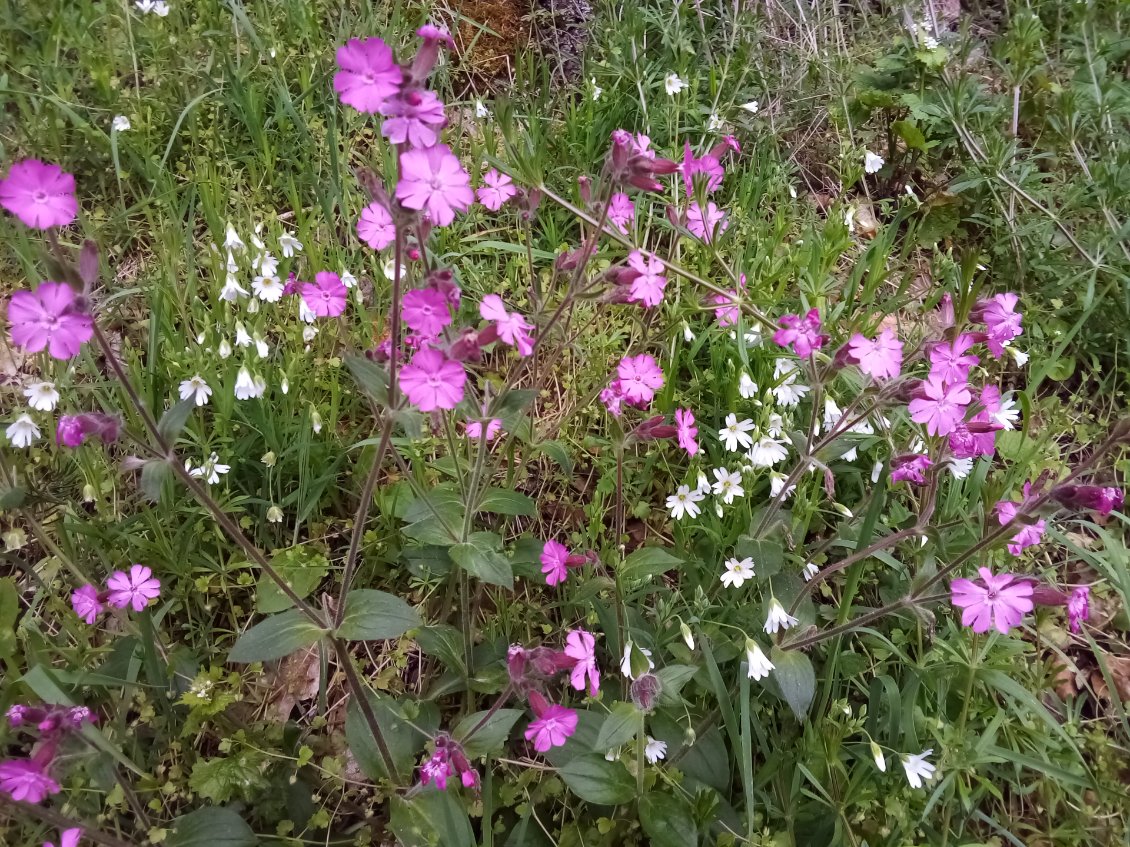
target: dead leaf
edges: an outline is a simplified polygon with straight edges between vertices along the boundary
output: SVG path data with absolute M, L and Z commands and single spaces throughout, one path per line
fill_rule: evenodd
M 314 698 L 318 694 L 320 676 L 319 649 L 317 644 L 293 653 L 282 660 L 271 678 L 269 698 L 279 720 L 285 721 L 289 719 L 291 712 L 298 703 Z

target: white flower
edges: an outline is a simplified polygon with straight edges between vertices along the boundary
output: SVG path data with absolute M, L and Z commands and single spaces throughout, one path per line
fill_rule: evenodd
M 594 102 L 598 101 L 603 93 L 603 89 L 599 86 L 597 84 L 595 76 L 590 77 L 591 97 Z
M 743 496 L 745 492 L 741 485 L 741 476 L 739 472 L 730 472 L 724 468 L 717 468 L 713 470 L 716 481 L 713 485 L 713 493 L 721 498 L 726 505 L 732 504 L 734 498 Z
M 788 187 L 788 192 L 790 195 L 791 199 L 797 199 L 797 192 L 795 187 L 791 183 Z
M 886 763 L 884 754 L 882 749 L 878 744 L 871 740 L 870 745 L 870 749 L 877 767 L 882 772 L 886 773 Z
M 227 250 L 229 254 L 229 265 L 231 262 L 231 254 L 235 252 L 242 252 L 246 250 L 246 246 L 235 230 L 232 224 L 228 221 L 225 238 L 223 245 Z
M 239 400 L 256 399 L 262 396 L 266 386 L 261 377 L 253 377 L 245 366 L 238 371 L 234 389 L 235 397 Z
M 620 664 L 620 668 L 623 674 L 630 679 L 635 679 L 631 670 L 631 655 L 633 647 L 633 642 L 629 639 L 625 644 L 623 656 Z M 656 667 L 651 659 L 652 652 L 648 649 L 637 646 L 635 647 L 644 657 L 647 661 L 648 667 L 648 672 Z
M 810 562 L 804 566 L 802 573 L 805 581 L 808 582 L 819 572 L 819 568 L 814 563 Z
M 870 151 L 866 151 L 864 158 L 864 167 L 865 173 L 870 174 L 876 173 L 884 166 L 885 162 L 884 158 Z
M 756 100 L 752 100 L 740 105 L 742 106 L 739 107 L 753 115 L 757 114 L 760 108 L 760 103 Z
M 268 253 L 262 253 L 257 258 L 257 265 L 253 264 L 253 267 L 257 267 L 261 276 L 268 277 L 276 277 L 278 269 L 278 258 Z
M 711 132 L 716 132 L 720 130 L 724 127 L 724 122 L 722 118 L 714 112 L 709 117 L 707 126 L 707 130 Z
M 971 457 L 961 458 L 951 457 L 946 462 L 947 468 L 955 479 L 964 479 L 968 477 L 972 471 L 974 464 L 974 459 Z
M 797 406 L 810 389 L 809 386 L 797 382 L 800 373 L 794 361 L 778 357 L 775 362 L 774 375 L 778 383 L 771 389 L 779 404 L 788 407 Z
M 249 296 L 249 292 L 241 286 L 237 277 L 233 273 L 228 273 L 226 277 L 225 283 L 220 293 L 220 299 L 229 302 L 236 302 L 241 297 L 245 297 Z
M 382 272 L 386 279 L 391 281 L 394 277 L 395 265 L 393 258 L 389 258 L 382 262 L 381 268 Z M 407 273 L 407 268 L 404 264 L 400 264 L 400 275 L 402 279 Z
M 648 735 L 646 738 L 646 744 L 644 752 L 645 757 L 649 763 L 654 764 L 660 760 L 665 758 L 667 747 L 666 742 L 657 740 Z
M 303 244 L 293 235 L 285 231 L 278 239 L 279 248 L 284 258 L 291 258 L 297 253 L 303 251 Z
M 854 206 L 850 206 L 845 210 L 844 217 L 844 223 L 850 233 L 855 233 L 855 223 L 856 209 Z
M 843 412 L 831 396 L 826 396 L 823 420 L 824 426 L 829 432 L 842 417 Z
M 673 96 L 678 94 L 688 87 L 686 81 L 682 79 L 675 73 L 671 73 L 665 79 L 665 88 L 668 95 Z
M 227 250 L 225 265 L 227 273 L 232 274 L 238 272 L 239 268 L 238 262 L 236 260 L 232 251 Z
M 289 381 L 285 373 L 280 384 L 280 388 L 281 392 L 285 395 L 289 393 Z
M 348 270 L 343 269 L 340 278 L 343 285 L 348 289 L 352 289 L 357 283 L 357 278 Z
M 855 462 L 858 458 L 858 447 L 852 447 L 839 458 L 846 462 Z
M 265 380 L 259 373 L 255 374 L 253 383 L 256 394 L 254 395 L 257 397 L 261 397 L 265 392 L 266 388 L 266 384 Z
M 475 116 L 479 119 L 484 119 L 490 117 L 490 112 L 481 99 L 476 98 L 474 102 Z
M 153 12 L 159 17 L 165 18 L 169 14 L 170 8 L 168 4 L 165 0 L 156 0 L 153 5 Z
M 689 344 L 695 341 L 695 336 L 688 323 L 684 322 L 683 325 L 683 334 L 685 342 Z
M 772 438 L 779 438 L 785 426 L 782 416 L 776 413 L 770 413 L 768 423 L 766 429 L 766 434 Z
M 725 427 L 718 431 L 719 437 L 723 442 L 727 450 L 731 452 L 736 452 L 740 449 L 748 448 L 754 441 L 747 433 L 756 428 L 751 419 L 745 419 L 739 422 L 735 414 L 731 413 L 725 419 Z
M 740 376 L 738 390 L 740 396 L 744 399 L 749 399 L 754 397 L 758 392 L 758 386 L 747 373 L 743 371 Z
M 284 515 L 282 510 L 277 506 L 273 505 L 266 511 L 266 518 L 269 523 L 279 523 L 283 521 Z
M 260 301 L 257 299 L 250 299 L 247 305 L 247 312 L 250 314 L 255 314 L 259 312 L 260 308 Z
M 233 351 L 230 343 L 226 339 L 222 339 L 218 346 L 218 350 L 217 351 L 222 360 L 230 357 Z
M 756 467 L 770 467 L 786 459 L 788 455 L 787 449 L 782 441 L 765 436 L 751 446 L 747 454 L 750 462 Z
M 29 415 L 24 413 L 4 430 L 8 439 L 16 448 L 27 448 L 40 437 L 40 431 Z
M 60 396 L 53 383 L 44 381 L 33 383 L 22 391 L 28 400 L 28 404 L 33 410 L 48 412 L 53 411 L 59 400 Z
M 300 297 L 298 298 L 299 306 L 299 317 L 304 323 L 311 324 L 315 322 L 317 316 L 309 307 L 306 303 L 304 298 Z
M 186 400 L 193 396 L 197 406 L 203 406 L 207 404 L 213 391 L 199 373 L 189 379 L 182 381 L 179 386 L 179 395 L 181 400 Z
M 746 332 L 744 336 L 744 340 L 747 346 L 756 346 L 760 345 L 763 339 L 759 328 L 755 327 L 751 327 Z
M 877 484 L 881 475 L 883 467 L 883 461 L 877 461 L 873 467 L 871 475 L 871 480 L 873 484 Z
M 704 472 L 699 471 L 697 476 L 696 489 L 699 492 L 705 494 L 710 492 L 711 488 L 711 484 Z
M 693 651 L 695 648 L 695 644 L 692 630 L 690 628 L 685 622 L 680 621 L 680 628 L 682 637 L 688 648 L 688 649 Z
M 208 484 L 216 484 L 220 481 L 220 476 L 229 472 L 230 465 L 219 463 L 217 453 L 212 452 L 207 460 L 199 467 L 193 468 L 189 459 L 185 463 L 185 468 L 188 473 L 195 478 L 205 478 Z
M 746 643 L 747 677 L 756 680 L 760 680 L 768 676 L 775 667 L 764 653 L 758 644 L 753 639 L 747 638 Z
M 241 348 L 250 346 L 253 342 L 251 337 L 247 332 L 242 322 L 236 322 L 236 331 L 235 342 L 236 346 Z
M 323 422 L 321 417 L 316 408 L 311 407 L 311 426 L 314 433 L 319 434 L 323 427 Z
M 1011 430 L 1015 429 L 1015 424 L 1021 415 L 1017 404 L 1010 393 L 1001 399 L 999 410 L 989 414 L 990 420 L 997 424 L 1006 430 Z
M 928 50 L 936 50 L 939 46 L 939 41 L 932 35 L 928 34 L 924 34 L 923 41 L 923 46 Z
M 908 782 L 913 789 L 921 788 L 923 783 L 931 780 L 936 770 L 935 766 L 926 761 L 927 757 L 933 753 L 933 749 L 928 749 L 921 753 L 903 756 L 902 763 Z
M 253 335 L 253 342 L 260 358 L 265 358 L 269 355 L 270 349 L 268 342 L 257 332 Z
M 1006 346 L 1007 351 L 1013 359 L 1017 367 L 1022 367 L 1026 365 L 1030 358 L 1028 354 L 1010 346 Z
M 845 517 L 849 518 L 849 519 L 854 517 L 854 512 L 846 506 L 837 502 L 833 502 L 832 505 L 835 510 Z
M 314 326 L 306 326 L 303 330 L 303 341 L 308 344 L 315 338 L 318 333 L 318 328 Z
M 252 284 L 252 288 L 256 296 L 263 301 L 273 303 L 278 302 L 284 294 L 285 286 L 279 277 L 275 275 L 261 276 L 254 277 Z
M 785 487 L 787 475 L 775 471 L 770 473 L 770 488 L 771 496 L 775 498 L 783 494 L 782 499 L 787 499 L 795 492 L 796 484 L 789 485 L 786 491 Z
M 116 132 L 124 132 L 130 130 L 131 124 L 127 116 L 121 115 L 116 115 L 112 121 L 111 126 L 112 130 Z
M 787 629 L 797 624 L 798 619 L 788 614 L 778 600 L 775 597 L 771 598 L 767 618 L 764 627 L 764 631 L 768 634 L 774 634 L 780 629 Z
M 739 561 L 736 557 L 724 561 L 724 572 L 720 578 L 721 582 L 728 587 L 740 588 L 746 580 L 752 579 L 755 575 L 753 559 L 749 556 Z
M 666 498 L 666 506 L 675 520 L 681 520 L 686 514 L 693 518 L 701 514 L 701 509 L 697 504 L 704 499 L 704 494 L 699 490 L 692 490 L 686 485 L 682 485 L 677 488 L 676 493 Z

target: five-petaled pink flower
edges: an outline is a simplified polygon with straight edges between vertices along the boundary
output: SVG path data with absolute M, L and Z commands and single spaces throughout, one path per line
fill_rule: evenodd
M 406 293 L 402 300 L 402 315 L 405 322 L 412 330 L 428 338 L 435 338 L 447 326 L 452 322 L 447 300 L 441 292 L 431 288 L 415 289 Z
M 442 791 L 446 790 L 448 780 L 453 774 L 453 770 L 445 753 L 440 750 L 436 750 L 432 757 L 421 766 L 421 785 L 425 786 L 434 783 L 437 789 Z
M 507 311 L 501 297 L 495 294 L 489 294 L 484 297 L 480 305 L 480 314 L 483 319 L 494 322 L 500 339 L 507 344 L 517 347 L 520 356 L 529 356 L 533 351 L 533 339 L 528 332 L 535 327 L 525 320 L 520 313 Z
M 407 143 L 416 148 L 430 147 L 438 141 L 438 131 L 446 122 L 444 104 L 434 92 L 421 89 L 412 89 L 388 98 L 380 107 L 380 111 L 386 118 L 382 125 L 382 134 L 393 144 Z
M 103 605 L 100 599 L 98 590 L 95 586 L 88 584 L 75 590 L 72 594 L 71 601 L 72 607 L 78 617 L 88 624 L 94 624 L 98 616 L 103 610 Z
M 34 158 L 13 163 L 6 178 L 0 181 L 0 205 L 16 216 L 28 227 L 43 229 L 70 224 L 77 216 L 78 204 L 75 195 L 75 181 L 73 175 L 62 171 L 57 165 L 44 163 Z
M 987 333 L 986 344 L 993 356 L 1000 358 L 1004 352 L 1004 347 L 1009 341 L 1022 333 L 1022 315 L 1014 310 L 1019 298 L 1015 293 L 1002 293 L 994 296 L 990 300 L 978 303 L 971 314 L 972 319 L 985 322 Z
M 299 288 L 302 298 L 306 305 L 317 317 L 336 317 L 342 314 L 346 308 L 347 290 L 337 273 L 322 271 L 315 274 L 315 283 L 302 283 Z
M 1073 634 L 1079 632 L 1082 622 L 1087 620 L 1089 616 L 1089 586 L 1079 586 L 1074 589 L 1069 597 L 1066 606 L 1070 630 Z
M 584 689 L 587 676 L 589 696 L 596 697 L 599 690 L 600 675 L 595 656 L 595 640 L 593 635 L 584 630 L 572 630 L 568 632 L 564 654 L 577 662 L 571 670 L 570 680 L 572 687 L 578 691 Z
M 606 215 L 608 221 L 612 223 L 621 234 L 627 234 L 629 225 L 635 216 L 635 207 L 628 195 L 624 193 L 616 193 L 611 197 Z
M 400 373 L 399 378 L 400 386 L 407 396 L 410 402 L 422 411 L 429 412 L 438 409 L 454 409 L 463 398 L 467 372 L 461 362 L 450 359 L 441 351 L 426 347 L 418 351 Z
M 456 211 L 467 211 L 475 198 L 470 186 L 470 178 L 458 160 L 444 143 L 425 149 L 413 149 L 402 154 L 400 158 L 401 176 L 396 188 L 396 195 L 403 205 L 412 209 L 425 211 L 432 224 L 438 226 L 448 226 L 454 219 Z
M 781 327 L 773 335 L 774 342 L 783 347 L 791 347 L 798 357 L 807 358 L 816 350 L 822 347 L 828 336 L 820 334 L 821 324 L 818 310 L 813 308 L 804 316 L 789 314 L 783 316 L 780 320 Z
M 951 582 L 951 602 L 962 609 L 962 624 L 971 627 L 975 633 L 985 633 L 993 626 L 1003 635 L 1019 623 L 1024 615 L 1033 609 L 1033 583 L 1027 580 L 1019 580 L 1012 574 L 993 575 L 989 568 L 979 567 L 980 580 L 956 579 Z
M 12 343 L 30 353 L 38 352 L 46 348 L 53 358 L 64 360 L 75 357 L 84 343 L 93 336 L 93 327 L 90 315 L 76 310 L 74 305 L 76 297 L 74 290 L 67 283 L 43 282 L 33 291 L 18 291 L 12 295 L 8 307 Z
M 912 421 L 925 424 L 930 435 L 946 436 L 955 429 L 964 416 L 966 407 L 971 402 L 972 398 L 967 385 L 963 383 L 949 385 L 931 377 L 923 381 L 918 390 L 918 396 L 910 402 L 909 409 Z
M 25 760 L 9 760 L 0 762 L 0 789 L 9 795 L 13 800 L 35 804 L 42 802 L 47 796 L 59 793 L 61 788 L 46 772 L 46 766 L 32 759 Z
M 694 236 L 707 243 L 711 242 L 718 236 L 725 232 L 729 225 L 725 211 L 721 210 L 714 202 L 708 202 L 706 210 L 702 209 L 698 203 L 694 201 L 688 208 L 686 214 L 686 227 Z
M 675 412 L 676 431 L 678 445 L 687 451 L 689 456 L 694 456 L 700 449 L 696 439 L 698 431 L 695 425 L 695 418 L 691 410 L 679 408 Z
M 534 750 L 544 753 L 555 747 L 564 745 L 567 739 L 573 735 L 577 727 L 578 717 L 575 711 L 556 704 L 549 705 L 538 691 L 531 691 L 529 697 L 531 706 L 536 716 L 536 720 L 531 721 L 524 734 L 525 739 L 533 741 Z
M 499 173 L 496 169 L 492 168 L 483 175 L 483 186 L 477 189 L 476 194 L 479 201 L 483 206 L 492 211 L 497 211 L 510 199 L 517 195 L 517 191 L 509 175 Z
M 568 575 L 567 562 L 569 555 L 568 549 L 556 540 L 551 539 L 545 542 L 542 553 L 540 554 L 541 570 L 545 575 L 547 585 L 554 586 L 565 581 Z
M 374 250 L 382 250 L 395 240 L 396 229 L 391 214 L 385 206 L 375 200 L 364 208 L 357 223 L 357 232 L 360 239 Z
M 469 439 L 477 440 L 483 437 L 483 425 L 481 421 L 476 420 L 466 422 L 465 433 Z M 502 428 L 502 420 L 498 418 L 492 418 L 487 422 L 485 439 L 489 442 L 496 438 Z
M 912 454 L 904 456 L 900 456 L 893 459 L 890 480 L 893 483 L 905 481 L 920 485 L 925 483 L 924 473 L 933 463 L 927 456 L 919 454 Z
M 60 832 L 60 838 L 58 847 L 77 847 L 83 834 L 83 829 L 78 826 L 73 828 L 69 828 Z M 52 842 L 44 842 L 43 847 L 56 847 Z
M 962 334 L 950 343 L 937 343 L 929 348 L 930 371 L 929 378 L 941 382 L 952 384 L 967 382 L 971 368 L 979 363 L 979 357 L 968 353 L 976 341 L 970 334 Z
M 151 568 L 138 564 L 133 564 L 128 574 L 121 571 L 114 571 L 107 581 L 107 603 L 116 608 L 132 607 L 134 611 L 140 612 L 159 596 L 161 582 L 152 576 Z
M 903 355 L 903 344 L 891 329 L 885 327 L 873 341 L 858 333 L 854 334 L 848 344 L 849 358 L 856 363 L 862 372 L 880 380 L 897 377 L 901 370 Z
M 617 370 L 620 392 L 629 402 L 642 408 L 651 403 L 657 390 L 664 385 L 664 376 L 655 359 L 650 354 L 641 354 L 636 356 L 625 356 L 618 365 Z
M 390 47 L 379 38 L 371 37 L 363 39 L 351 39 L 337 50 L 336 59 L 339 69 L 334 75 L 333 86 L 343 103 L 365 113 L 377 113 L 386 99 L 398 93 L 402 79 L 402 71 L 395 61 Z
M 1023 524 L 1007 545 L 1008 551 L 1014 556 L 1019 556 L 1024 549 L 1039 544 L 1046 529 L 1046 522 L 1043 518 L 1029 524 Z M 999 523 L 1003 526 L 1014 520 L 1020 510 L 1020 504 L 1010 501 L 1001 501 L 996 504 L 996 510 Z
M 637 272 L 638 276 L 632 281 L 627 299 L 633 302 L 642 302 L 647 308 L 657 306 L 663 299 L 667 279 L 663 274 L 664 266 L 662 261 L 652 254 L 646 256 L 638 250 L 634 250 L 628 255 L 627 262 L 630 268 Z

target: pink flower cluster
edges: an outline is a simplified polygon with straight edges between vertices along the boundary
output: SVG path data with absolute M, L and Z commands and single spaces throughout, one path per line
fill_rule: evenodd
M 818 310 L 813 308 L 804 316 L 789 314 L 780 319 L 781 328 L 776 331 L 773 336 L 774 342 L 783 347 L 790 347 L 798 357 L 808 358 L 828 340 L 828 336 L 820 333 L 821 323 Z
M 644 410 L 649 407 L 656 393 L 664 384 L 664 376 L 656 360 L 650 354 L 640 354 L 635 356 L 624 356 L 617 367 L 617 377 L 600 393 L 600 399 L 613 416 L 619 417 L 624 403 Z
M 0 762 L 0 790 L 9 795 L 13 800 L 36 804 L 61 790 L 61 786 L 51 777 L 49 771 L 58 748 L 67 735 L 79 731 L 84 724 L 96 722 L 97 718 L 86 706 L 70 707 L 52 705 L 36 706 L 15 704 L 5 713 L 9 723 L 15 729 L 37 732 L 38 736 L 31 756 L 25 759 L 11 759 Z
M 480 782 L 478 773 L 471 765 L 461 745 L 445 733 L 441 733 L 435 737 L 435 748 L 433 754 L 421 767 L 421 785 L 426 786 L 432 784 L 440 791 L 446 790 L 448 780 L 457 775 L 464 787 L 478 791 Z
M 101 591 L 91 583 L 74 590 L 71 599 L 72 607 L 78 617 L 88 624 L 94 624 L 107 605 L 116 608 L 131 608 L 138 613 L 143 610 L 160 595 L 160 581 L 153 577 L 151 568 L 134 563 L 128 573 L 121 571 L 114 571 L 107 581 L 106 588 Z

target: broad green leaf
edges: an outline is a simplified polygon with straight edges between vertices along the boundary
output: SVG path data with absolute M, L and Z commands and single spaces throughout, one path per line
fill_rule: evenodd
M 195 405 L 195 399 L 191 396 L 185 399 L 181 400 L 165 411 L 158 423 L 158 429 L 161 434 L 170 444 L 174 444 L 185 425 Z
M 635 796 L 635 787 L 632 777 L 619 761 L 609 762 L 600 754 L 590 753 L 575 757 L 559 769 L 558 773 L 569 788 L 576 796 L 587 802 L 603 805 L 616 805 L 628 802 Z
M 906 144 L 908 148 L 918 150 L 924 152 L 928 150 L 925 137 L 922 132 L 912 121 L 904 120 L 898 120 L 891 123 L 891 130 L 895 132 Z
M 314 590 L 329 571 L 329 562 L 325 556 L 302 547 L 296 547 L 277 552 L 272 556 L 271 564 L 300 598 L 305 598 Z M 267 574 L 263 573 L 260 577 L 256 589 L 256 605 L 259 612 L 266 615 L 280 612 L 292 607 L 293 603 Z
M 659 547 L 641 547 L 630 554 L 626 557 L 621 568 L 621 574 L 626 579 L 642 579 L 664 573 L 677 567 L 683 560 L 671 554 L 667 549 Z
M 387 406 L 388 392 L 388 376 L 385 368 L 362 355 L 348 353 L 345 357 L 345 364 L 360 387 L 375 401 L 382 407 Z
M 366 641 L 398 638 L 410 629 L 421 625 L 420 617 L 414 608 L 401 598 L 382 591 L 371 589 L 356 589 L 350 591 L 346 598 L 345 613 L 337 634 L 345 639 Z
M 173 822 L 171 831 L 164 842 L 167 847 L 254 847 L 259 843 L 255 834 L 239 814 L 232 809 L 214 806 L 202 808 L 178 818 Z
M 442 791 L 427 789 L 409 799 L 394 795 L 389 827 L 402 847 L 472 847 L 477 843 L 466 812 L 455 790 Z
M 783 650 L 775 646 L 771 650 L 770 660 L 775 667 L 772 676 L 779 687 L 784 698 L 798 720 L 804 720 L 815 693 L 815 673 L 810 659 L 804 654 L 795 650 Z
M 779 573 L 784 563 L 784 551 L 782 546 L 779 542 L 766 539 L 754 539 L 742 534 L 735 546 L 735 554 L 739 559 L 752 558 L 754 570 L 757 577 L 768 577 Z
M 482 581 L 509 589 L 513 589 L 513 574 L 510 562 L 499 550 L 502 540 L 493 532 L 477 532 L 470 535 L 466 543 L 455 544 L 450 549 L 450 556 L 456 563 L 470 574 Z
M 464 511 L 458 495 L 448 488 L 435 488 L 425 496 L 397 502 L 395 514 L 408 524 L 403 530 L 405 535 L 422 544 L 448 546 L 458 543 L 464 520 Z
M 496 752 L 502 748 L 517 721 L 526 713 L 520 709 L 500 709 L 488 717 L 489 711 L 481 711 L 469 715 L 459 722 L 451 735 L 462 744 L 468 757 L 473 758 Z M 465 736 L 485 718 L 485 722 L 468 740 Z
M 566 474 L 571 474 L 573 470 L 573 461 L 566 447 L 557 441 L 543 441 L 536 444 L 536 450 L 556 462 Z
M 401 779 L 405 779 L 411 771 L 417 756 L 423 749 L 429 736 L 438 727 L 439 713 L 434 703 L 409 700 L 395 700 L 386 695 L 370 692 L 368 699 Z M 351 701 L 347 709 L 345 732 L 348 746 L 362 771 L 372 780 L 389 778 L 379 748 L 356 701 Z
M 661 683 L 659 701 L 660 705 L 672 705 L 679 702 L 681 689 L 699 670 L 698 666 L 682 665 L 675 664 L 663 667 L 655 672 Z
M 621 702 L 614 705 L 603 723 L 595 745 L 597 751 L 607 751 L 624 744 L 631 740 L 637 733 L 640 728 L 641 711 L 632 703 L 628 702 Z
M 512 516 L 534 516 L 536 512 L 536 506 L 533 500 L 528 496 L 509 489 L 495 488 L 490 488 L 484 494 L 480 501 L 477 511 Z
M 445 624 L 437 624 L 420 628 L 415 635 L 415 640 L 424 654 L 440 660 L 447 668 L 456 670 L 463 676 L 466 672 L 463 638 L 461 632 L 453 626 Z
M 171 470 L 167 462 L 162 459 L 153 459 L 145 462 L 142 467 L 139 484 L 143 495 L 149 502 L 158 502 L 161 498 L 165 480 L 169 477 Z
M 451 560 L 446 546 L 438 545 L 423 545 L 421 546 L 406 546 L 401 551 L 401 555 L 414 575 L 423 578 L 431 576 L 442 576 L 450 573 L 453 564 Z
M 698 831 L 689 803 L 681 797 L 658 790 L 652 790 L 641 797 L 639 803 L 639 815 L 642 828 L 649 840 L 650 847 L 693 847 L 698 844 Z
M 280 659 L 302 648 L 315 644 L 326 632 L 316 626 L 299 609 L 292 609 L 267 618 L 252 627 L 239 638 L 228 655 L 228 662 L 247 663 Z

